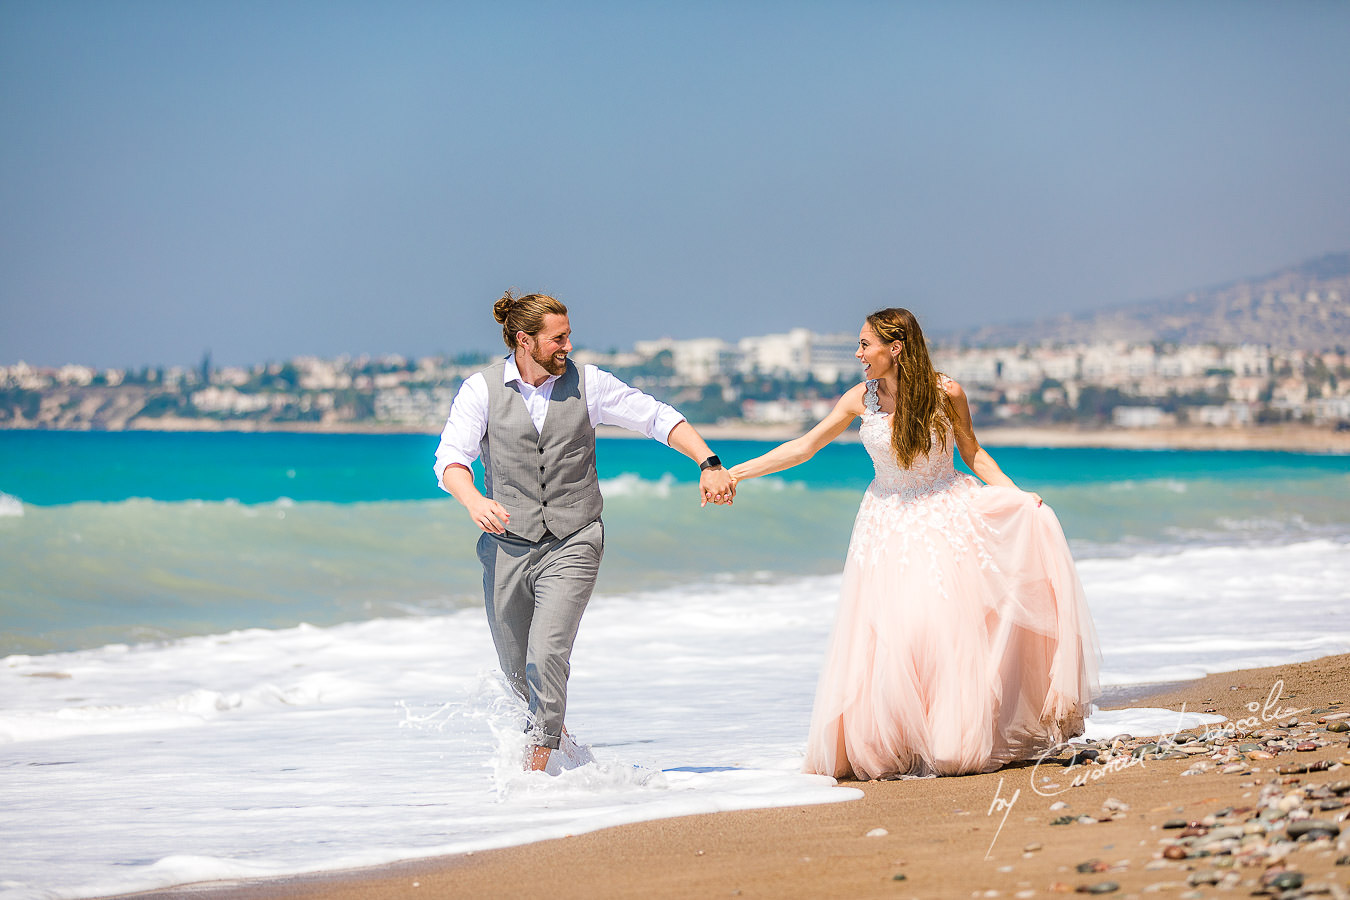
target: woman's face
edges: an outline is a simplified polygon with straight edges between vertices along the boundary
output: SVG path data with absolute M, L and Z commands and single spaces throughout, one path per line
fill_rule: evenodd
M 863 373 L 866 379 L 878 379 L 894 375 L 898 365 L 897 360 L 902 345 L 900 341 L 884 342 L 874 333 L 870 325 L 865 323 L 860 331 L 858 349 L 855 355 L 863 364 Z

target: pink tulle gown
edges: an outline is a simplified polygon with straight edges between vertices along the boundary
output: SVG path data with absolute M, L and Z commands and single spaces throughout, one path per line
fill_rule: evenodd
M 1092 699 L 1097 693 L 1097 644 L 1085 597 L 1060 525 L 1052 511 L 1018 489 L 987 486 L 953 468 L 953 435 L 902 470 L 891 447 L 890 417 L 879 410 L 875 382 L 869 382 L 860 436 L 876 468 L 855 522 L 844 572 L 838 616 L 819 683 L 808 740 L 804 771 L 865 780 L 903 775 L 949 775 L 992 771 L 1012 760 L 1034 758 L 1062 740 L 1080 734 Z

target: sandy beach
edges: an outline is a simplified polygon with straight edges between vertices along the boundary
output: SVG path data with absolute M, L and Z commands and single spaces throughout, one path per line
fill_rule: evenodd
M 1350 756 L 1344 722 L 1350 719 L 1350 654 L 1301 663 L 1223 673 L 1182 684 L 1109 693 L 1106 708 L 1157 707 L 1219 714 L 1234 726 L 1180 734 L 1155 752 L 1142 734 L 1113 743 L 1099 742 L 1099 760 L 1074 762 L 1068 754 L 986 775 L 864 783 L 862 800 L 833 804 L 733 812 L 651 821 L 517 847 L 371 869 L 289 879 L 190 886 L 135 896 L 211 900 L 299 900 L 303 898 L 521 897 L 548 896 L 565 898 L 852 897 L 905 898 L 1044 897 L 1067 893 L 1099 893 L 1118 897 L 1250 895 L 1274 883 L 1269 896 L 1345 896 L 1350 879 L 1350 831 L 1339 833 L 1350 806 Z M 1280 884 L 1303 886 L 1280 894 Z

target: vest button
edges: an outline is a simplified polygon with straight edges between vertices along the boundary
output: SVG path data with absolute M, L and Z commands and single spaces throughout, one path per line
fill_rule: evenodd
M 548 505 L 546 500 L 542 500 L 541 503 L 542 506 L 545 507 Z

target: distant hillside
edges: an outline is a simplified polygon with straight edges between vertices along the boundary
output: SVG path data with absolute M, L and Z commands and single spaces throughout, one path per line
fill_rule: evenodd
M 1006 346 L 1020 343 L 1113 341 L 1241 344 L 1245 343 L 1268 344 L 1276 348 L 1312 350 L 1350 348 L 1350 252 L 1331 254 L 1263 276 L 1198 290 L 1170 299 L 1126 304 L 1094 312 L 1005 325 L 993 325 L 939 337 L 947 341 L 976 346 Z

